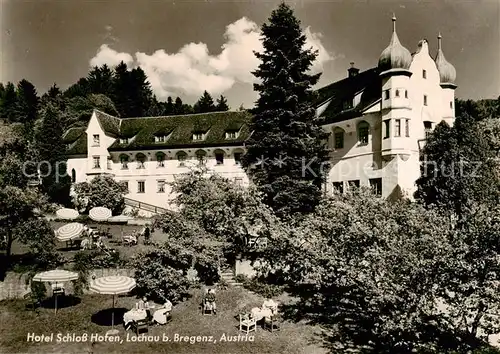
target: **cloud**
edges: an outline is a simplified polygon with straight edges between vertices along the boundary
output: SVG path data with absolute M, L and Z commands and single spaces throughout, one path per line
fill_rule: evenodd
M 131 54 L 117 52 L 105 44 L 101 46 L 95 57 L 90 60 L 91 66 L 106 64 L 113 66 L 117 64 L 122 60 L 131 66 L 140 66 L 147 75 L 153 91 L 159 99 L 164 99 L 170 95 L 181 94 L 197 96 L 206 90 L 214 96 L 228 90 L 236 83 L 254 83 L 256 78 L 250 73 L 256 69 L 259 63 L 258 59 L 254 56 L 253 51 L 262 51 L 263 47 L 260 39 L 260 30 L 257 24 L 247 18 L 243 17 L 227 26 L 224 36 L 225 42 L 221 47 L 220 54 L 210 54 L 206 43 L 190 43 L 185 45 L 175 53 L 168 53 L 160 49 L 151 54 L 139 52 L 135 53 L 135 59 Z M 315 33 L 307 26 L 305 33 L 307 39 L 306 48 L 312 48 L 318 51 L 318 56 L 311 71 L 320 71 L 325 63 L 334 59 L 321 42 L 322 33 Z
M 118 65 L 122 61 L 131 66 L 134 62 L 132 55 L 122 52 L 118 52 L 110 48 L 107 44 L 103 44 L 99 49 L 94 57 L 90 61 L 90 66 L 100 66 L 106 64 L 111 67 Z

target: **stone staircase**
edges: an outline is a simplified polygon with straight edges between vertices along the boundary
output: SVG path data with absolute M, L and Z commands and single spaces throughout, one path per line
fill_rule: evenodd
M 234 287 L 242 287 L 243 284 L 235 281 L 234 273 L 230 271 L 225 271 L 221 273 L 221 277 L 229 286 Z

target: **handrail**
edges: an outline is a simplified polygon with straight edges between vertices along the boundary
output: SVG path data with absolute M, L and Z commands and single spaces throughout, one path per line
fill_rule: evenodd
M 125 204 L 134 207 L 159 214 L 168 212 L 168 209 L 150 204 L 148 203 L 142 202 L 129 198 L 125 197 L 124 200 Z

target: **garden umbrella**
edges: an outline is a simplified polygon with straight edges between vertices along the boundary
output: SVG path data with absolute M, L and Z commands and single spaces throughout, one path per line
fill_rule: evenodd
M 121 235 L 123 239 L 123 223 L 125 223 L 132 219 L 132 218 L 126 215 L 120 214 L 122 215 L 113 216 L 108 219 L 108 222 L 121 223 Z
M 64 208 L 63 208 L 56 211 L 56 216 L 60 219 L 68 220 L 72 220 L 76 219 L 79 215 L 78 211 L 74 209 Z
M 82 233 L 84 229 L 84 225 L 80 223 L 70 223 L 60 227 L 56 232 L 56 237 L 59 241 L 64 242 L 66 242 L 79 237 Z
M 89 212 L 89 217 L 94 221 L 99 222 L 106 221 L 111 217 L 112 213 L 113 212 L 109 209 L 104 207 L 93 207 Z
M 56 270 L 47 271 L 36 274 L 33 278 L 33 281 L 40 282 L 54 282 L 56 283 L 70 281 L 79 279 L 78 273 L 68 271 L 64 270 L 60 270 L 56 269 Z M 57 311 L 57 294 L 54 294 L 55 300 L 55 314 Z
M 115 334 L 119 331 L 114 330 L 114 317 L 115 299 L 115 295 L 124 294 L 129 292 L 136 287 L 136 282 L 133 278 L 125 276 L 104 276 L 96 279 L 91 282 L 90 289 L 92 291 L 101 294 L 113 295 L 112 325 L 112 329 L 109 334 Z

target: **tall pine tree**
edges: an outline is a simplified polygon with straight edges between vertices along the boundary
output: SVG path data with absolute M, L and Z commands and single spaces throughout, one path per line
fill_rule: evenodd
M 179 115 L 184 113 L 184 106 L 182 101 L 180 97 L 176 97 L 173 109 L 173 114 Z
M 5 87 L 2 97 L 1 104 L 1 118 L 5 118 L 11 122 L 15 122 L 17 119 L 16 113 L 17 111 L 17 99 L 16 88 L 12 82 L 8 82 Z
M 203 113 L 212 112 L 216 110 L 212 96 L 206 91 L 204 91 L 203 95 L 200 97 L 198 101 L 194 104 L 193 109 L 195 113 Z
M 253 133 L 247 143 L 247 152 L 243 160 L 244 165 L 252 180 L 264 194 L 266 203 L 282 216 L 313 211 L 321 198 L 324 178 L 328 170 L 328 154 L 325 141 L 329 135 L 315 122 L 315 109 L 312 104 L 315 97 L 311 87 L 318 82 L 320 74 L 312 75 L 307 72 L 318 54 L 310 49 L 305 49 L 306 38 L 300 27 L 300 22 L 294 15 L 293 10 L 282 2 L 277 9 L 273 11 L 267 23 L 262 26 L 264 52 L 254 53 L 261 62 L 257 70 L 253 73 L 261 83 L 254 84 L 254 88 L 260 95 L 257 101 L 251 126 Z
M 215 110 L 218 111 L 228 111 L 230 108 L 227 103 L 227 99 L 222 94 L 218 100 L 217 98 L 217 102 Z

